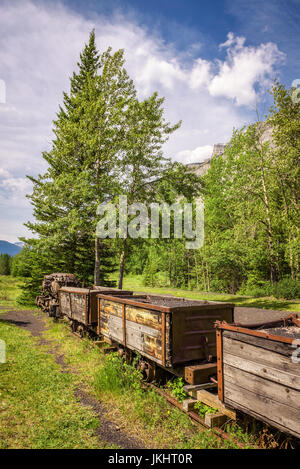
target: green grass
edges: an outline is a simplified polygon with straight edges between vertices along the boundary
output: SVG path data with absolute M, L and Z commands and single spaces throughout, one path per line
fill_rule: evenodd
M 129 275 L 124 277 L 123 289 L 125 289 L 155 294 L 166 294 L 176 296 L 182 296 L 187 298 L 194 299 L 213 301 L 230 302 L 237 306 L 254 307 L 265 309 L 270 309 L 288 311 L 300 312 L 300 301 L 296 300 L 283 300 L 272 297 L 253 298 L 253 297 L 210 292 L 204 292 L 193 290 L 188 290 L 176 288 L 176 289 L 168 287 L 148 287 L 143 285 L 143 278 L 139 275 Z M 111 277 L 116 280 L 118 274 L 115 274 Z
M 0 313 L 6 310 L 12 309 L 17 310 L 29 310 L 35 309 L 31 306 L 21 306 L 16 302 L 17 298 L 21 293 L 21 286 L 24 281 L 22 278 L 15 278 L 11 276 L 6 276 L 0 275 L 0 301 L 1 309 Z
M 142 441 L 145 447 L 152 448 L 236 448 L 236 444 L 232 442 L 222 442 L 209 430 L 199 431 L 191 422 L 188 417 L 177 409 L 170 407 L 166 400 L 151 389 L 144 390 L 141 385 L 141 375 L 134 367 L 128 366 L 116 355 L 105 355 L 102 348 L 95 347 L 88 339 L 82 340 L 78 339 L 71 334 L 66 324 L 62 322 L 56 323 L 47 318 L 49 328 L 45 333 L 46 338 L 56 343 L 58 348 L 57 353 L 64 353 L 65 361 L 69 367 L 76 372 L 78 382 L 85 387 L 85 391 L 98 398 L 109 410 L 108 417 L 121 428 L 125 433 Z
M 90 410 L 82 407 L 75 398 L 74 389 L 76 382 L 76 376 L 70 373 L 62 373 L 59 365 L 55 363 L 54 357 L 45 351 L 45 347 L 39 346 L 34 338 L 25 331 L 5 322 L 0 322 L 0 338 L 6 342 L 7 363 L 0 365 L 0 448 L 29 448 L 33 449 L 46 448 L 98 448 L 97 439 L 93 436 L 94 430 L 98 426 L 98 421 Z

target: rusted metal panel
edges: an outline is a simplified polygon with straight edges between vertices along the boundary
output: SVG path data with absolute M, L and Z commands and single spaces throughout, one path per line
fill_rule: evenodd
M 222 342 L 223 336 L 222 338 L 223 331 L 219 329 L 216 331 L 217 351 L 217 371 L 218 391 L 218 396 L 221 401 L 223 401 L 223 397 L 224 397 L 223 393 L 224 389 L 223 388 L 223 357 Z
M 122 308 L 122 319 L 123 325 L 122 323 L 123 329 L 123 345 L 126 346 L 126 315 L 125 306 L 123 303 Z
M 162 317 L 161 322 L 161 327 L 162 345 L 162 354 L 161 352 L 162 365 L 165 366 L 166 364 L 166 314 L 167 313 L 163 312 L 161 313 Z

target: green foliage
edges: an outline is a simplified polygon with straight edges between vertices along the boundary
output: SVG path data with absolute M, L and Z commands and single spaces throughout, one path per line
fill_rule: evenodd
M 188 394 L 183 389 L 185 384 L 182 377 L 179 378 L 176 378 L 172 381 L 170 380 L 167 385 L 168 389 L 170 389 L 172 396 L 178 400 L 180 402 L 181 402 L 188 397 Z
M 300 161 L 300 107 L 291 100 L 291 90 L 287 90 L 276 82 L 272 90 L 274 103 L 265 122 L 259 122 L 233 132 L 232 138 L 222 157 L 217 155 L 213 157 L 209 169 L 202 177 L 197 189 L 205 203 L 205 238 L 204 245 L 200 250 L 188 251 L 185 246 L 185 239 L 152 240 L 145 242 L 147 249 L 140 250 L 140 256 L 143 260 L 145 285 L 158 286 L 158 272 L 168 270 L 168 278 L 164 285 L 176 288 L 193 289 L 234 294 L 239 293 L 257 297 L 274 295 L 287 298 L 298 297 L 298 284 L 300 264 L 300 187 L 299 183 Z M 170 201 L 177 197 L 165 181 L 162 185 Z M 139 265 L 138 254 L 135 251 L 135 261 Z
M 199 401 L 195 403 L 194 408 L 199 414 L 200 416 L 204 418 L 206 414 L 214 414 L 218 413 L 218 409 L 211 407 Z
M 275 284 L 273 290 L 273 294 L 275 298 L 296 299 L 300 299 L 300 279 L 295 280 L 291 278 L 288 277 L 281 280 Z
M 13 258 L 7 254 L 0 254 L 0 275 L 10 275 L 11 269 L 12 260 Z
M 130 389 L 135 390 L 141 390 L 142 374 L 135 366 L 135 362 L 133 365 L 128 364 L 119 357 L 118 353 L 113 353 L 108 356 L 103 367 L 102 365 L 95 375 L 94 382 L 95 388 L 99 393 L 104 392 L 110 392 L 118 394 Z

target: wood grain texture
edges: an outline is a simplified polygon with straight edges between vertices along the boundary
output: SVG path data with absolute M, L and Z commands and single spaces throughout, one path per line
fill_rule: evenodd
M 258 394 L 242 387 L 235 383 L 224 380 L 224 395 L 225 403 L 245 411 L 259 419 L 271 424 L 281 430 L 286 431 L 300 437 L 300 409 L 295 410 L 295 409 L 287 405 L 280 403 L 269 398 Z
M 294 349 L 289 345 L 284 343 L 271 340 L 266 340 L 265 338 L 257 337 L 250 335 L 238 333 L 233 331 L 223 330 L 223 337 L 232 339 L 241 342 L 250 344 L 265 350 L 269 350 L 280 354 L 286 356 L 290 357 Z

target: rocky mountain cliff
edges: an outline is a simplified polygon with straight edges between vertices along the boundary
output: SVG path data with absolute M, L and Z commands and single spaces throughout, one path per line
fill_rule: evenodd
M 211 160 L 213 156 L 217 155 L 221 155 L 224 153 L 226 145 L 224 144 L 219 143 L 214 145 L 212 154 L 210 158 L 208 158 L 202 162 L 196 163 L 190 163 L 185 166 L 187 166 L 192 169 L 198 175 L 196 176 L 200 176 L 202 175 L 209 169 Z

